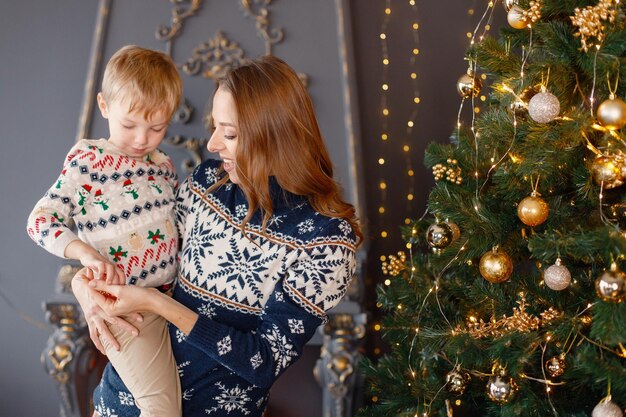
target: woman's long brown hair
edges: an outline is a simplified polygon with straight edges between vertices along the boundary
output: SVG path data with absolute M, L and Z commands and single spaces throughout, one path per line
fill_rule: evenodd
M 269 55 L 251 61 L 229 72 L 218 82 L 218 86 L 232 94 L 236 108 L 238 124 L 238 138 L 236 161 L 239 184 L 247 198 L 249 209 L 242 223 L 242 230 L 258 208 L 263 214 L 263 231 L 273 212 L 268 177 L 273 176 L 282 188 L 296 195 L 305 196 L 316 211 L 326 216 L 344 219 L 349 222 L 360 244 L 363 237 L 354 207 L 342 199 L 340 187 L 333 178 L 333 168 L 316 119 L 311 100 L 302 82 L 292 68 L 279 58 Z

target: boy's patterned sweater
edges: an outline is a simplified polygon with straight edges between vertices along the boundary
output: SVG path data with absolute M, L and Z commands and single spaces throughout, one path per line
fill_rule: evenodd
M 158 149 L 139 160 L 124 155 L 105 139 L 95 140 L 81 140 L 71 149 L 66 158 L 60 176 L 36 205 L 29 217 L 27 228 L 28 234 L 37 244 L 53 254 L 63 257 L 66 246 L 74 240 L 79 238 L 94 248 L 124 271 L 127 283 L 143 286 L 155 287 L 172 281 L 176 274 L 176 259 L 178 235 L 175 225 L 174 201 L 177 178 L 171 159 Z M 75 223 L 78 236 L 70 229 L 70 219 Z
M 306 199 L 282 190 L 273 179 L 270 184 L 274 211 L 264 236 L 261 232 L 261 216 L 257 212 L 248 224 L 245 236 L 239 228 L 247 210 L 247 201 L 238 185 L 229 183 L 207 194 L 207 189 L 216 182 L 221 161 L 206 161 L 196 168 L 191 177 L 184 181 L 177 193 L 177 218 L 183 241 L 180 257 L 180 270 L 174 298 L 199 314 L 199 319 L 190 334 L 186 336 L 172 325 L 170 329 L 183 390 L 183 415 L 187 417 L 212 416 L 262 416 L 267 403 L 270 387 L 277 377 L 301 355 L 303 347 L 326 318 L 326 312 L 340 301 L 347 289 L 355 269 L 355 236 L 349 223 L 342 219 L 326 217 L 314 211 Z M 100 415 L 137 416 L 137 412 L 127 391 L 111 367 L 107 367 L 101 385 L 95 390 L 94 403 Z

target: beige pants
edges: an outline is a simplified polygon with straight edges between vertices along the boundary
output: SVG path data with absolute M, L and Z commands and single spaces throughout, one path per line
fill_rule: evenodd
M 109 325 L 109 329 L 120 345 L 119 351 L 113 348 L 106 340 L 100 339 L 105 349 L 109 360 L 134 398 L 136 404 L 140 411 L 141 417 L 178 417 L 182 416 L 181 405 L 181 389 L 179 377 L 171 346 L 170 338 L 167 329 L 167 323 L 161 316 L 150 313 L 145 313 L 142 322 L 129 320 L 139 331 L 139 336 L 134 336 L 114 325 Z

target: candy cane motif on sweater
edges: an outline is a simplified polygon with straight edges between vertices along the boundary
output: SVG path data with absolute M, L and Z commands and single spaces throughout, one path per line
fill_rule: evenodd
M 136 167 L 137 161 L 126 156 L 120 156 L 118 159 L 117 164 L 116 162 L 115 170 L 118 170 L 122 164 L 127 163 L 125 164 L 130 164 L 134 169 L 135 165 Z
M 44 216 L 39 216 L 35 221 L 35 230 L 37 234 L 39 234 L 41 229 L 40 230 L 40 225 L 43 224 L 47 223 L 46 217 Z
M 139 257 L 135 256 L 132 256 L 129 261 L 126 268 L 126 276 L 130 276 L 130 271 L 131 271 L 133 266 L 139 266 Z
M 106 156 L 96 163 L 94 164 L 92 168 L 97 169 L 102 169 L 106 166 L 111 166 L 114 162 L 114 158 L 110 155 L 106 155 Z
M 158 247 L 155 261 L 158 261 L 160 258 L 163 251 L 167 249 L 167 244 L 164 242 L 162 242 Z
M 154 250 L 152 249 L 147 249 L 144 254 L 142 261 L 141 266 L 143 269 L 145 267 L 148 259 L 153 259 L 154 257 Z

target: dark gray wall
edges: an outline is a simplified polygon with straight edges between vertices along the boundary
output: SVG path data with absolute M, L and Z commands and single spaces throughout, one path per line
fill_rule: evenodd
M 96 2 L 80 0 L 27 1 L 2 2 L 0 6 L 0 152 L 0 216 L 3 233 L 0 243 L 0 289 L 10 300 L 0 300 L 0 370 L 0 416 L 58 416 L 58 398 L 51 381 L 38 361 L 50 331 L 28 323 L 9 307 L 8 302 L 21 312 L 43 323 L 42 300 L 53 293 L 55 277 L 62 261 L 38 249 L 25 234 L 25 221 L 38 197 L 43 194 L 58 171 L 65 154 L 73 142 L 80 105 L 96 8 Z

